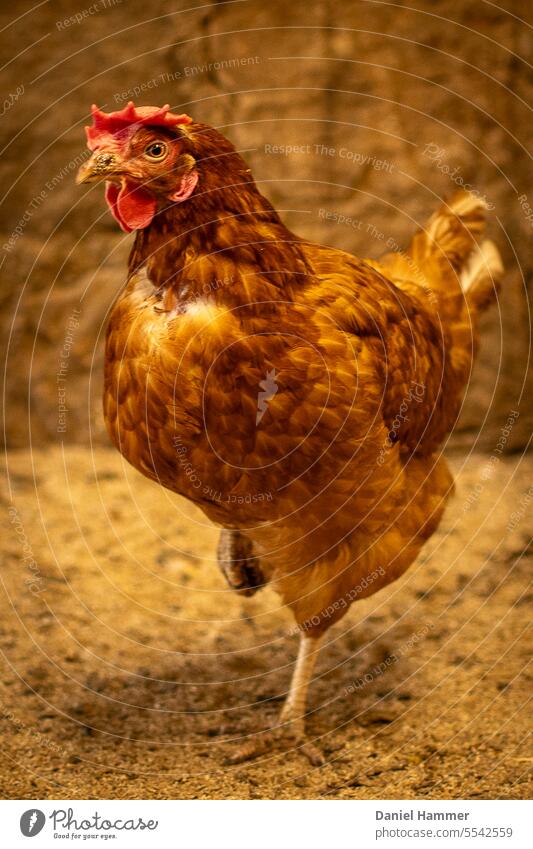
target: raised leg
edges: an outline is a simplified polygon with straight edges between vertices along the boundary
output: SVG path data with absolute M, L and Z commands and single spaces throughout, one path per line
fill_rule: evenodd
M 220 536 L 217 552 L 218 562 L 221 570 L 225 576 L 230 588 L 245 596 L 251 596 L 265 583 L 258 558 L 254 556 L 252 542 L 238 530 L 222 529 Z
M 255 736 L 242 745 L 234 754 L 228 758 L 228 763 L 239 763 L 253 758 L 268 751 L 280 739 L 297 748 L 314 765 L 324 764 L 324 758 L 320 750 L 307 740 L 305 732 L 305 717 L 307 694 L 321 643 L 321 637 L 315 638 L 302 634 L 296 663 L 287 697 L 280 716 L 280 723 L 275 727 Z

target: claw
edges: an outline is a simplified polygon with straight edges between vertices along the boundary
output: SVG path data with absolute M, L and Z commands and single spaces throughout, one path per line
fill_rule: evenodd
M 309 741 L 307 741 L 300 747 L 301 754 L 305 756 L 312 766 L 318 767 L 323 766 L 326 762 L 325 756 L 320 750 L 319 748 Z
M 293 729 L 288 725 L 282 725 L 253 736 L 238 748 L 236 752 L 226 757 L 224 761 L 224 765 L 233 765 L 252 760 L 271 751 L 292 749 L 306 758 L 312 766 L 318 767 L 324 765 L 325 757 L 318 747 L 311 742 L 302 731 Z

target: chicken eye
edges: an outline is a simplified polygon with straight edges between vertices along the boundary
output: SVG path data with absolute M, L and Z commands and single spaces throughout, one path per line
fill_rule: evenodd
M 167 154 L 168 147 L 166 143 L 161 141 L 156 141 L 151 143 L 145 148 L 144 155 L 153 160 L 162 160 Z

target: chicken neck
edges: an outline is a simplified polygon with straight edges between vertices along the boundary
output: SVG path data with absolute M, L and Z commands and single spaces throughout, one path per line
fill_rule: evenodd
M 149 227 L 138 231 L 129 261 L 129 273 L 133 274 L 143 267 L 163 303 L 163 308 L 178 311 L 195 299 L 208 297 L 232 305 L 254 301 L 286 300 L 295 285 L 303 285 L 312 273 L 299 238 L 287 229 L 269 202 L 258 190 L 253 181 L 242 185 L 239 190 L 217 190 L 201 193 L 189 203 L 169 205 L 156 215 Z

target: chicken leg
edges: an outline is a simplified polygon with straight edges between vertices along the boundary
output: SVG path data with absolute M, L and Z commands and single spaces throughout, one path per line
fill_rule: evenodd
M 320 647 L 322 637 L 313 637 L 307 634 L 301 634 L 299 650 L 288 694 L 281 713 L 278 725 L 253 737 L 245 743 L 231 756 L 227 760 L 231 765 L 255 758 L 268 751 L 280 738 L 298 749 L 315 767 L 324 764 L 324 757 L 318 748 L 307 739 L 305 732 L 305 712 L 308 688 L 310 683 Z
M 260 566 L 258 558 L 254 556 L 252 542 L 238 530 L 223 529 L 220 535 L 217 552 L 219 566 L 225 577 L 231 589 L 245 596 L 250 596 L 259 590 L 264 583 L 264 578 Z

